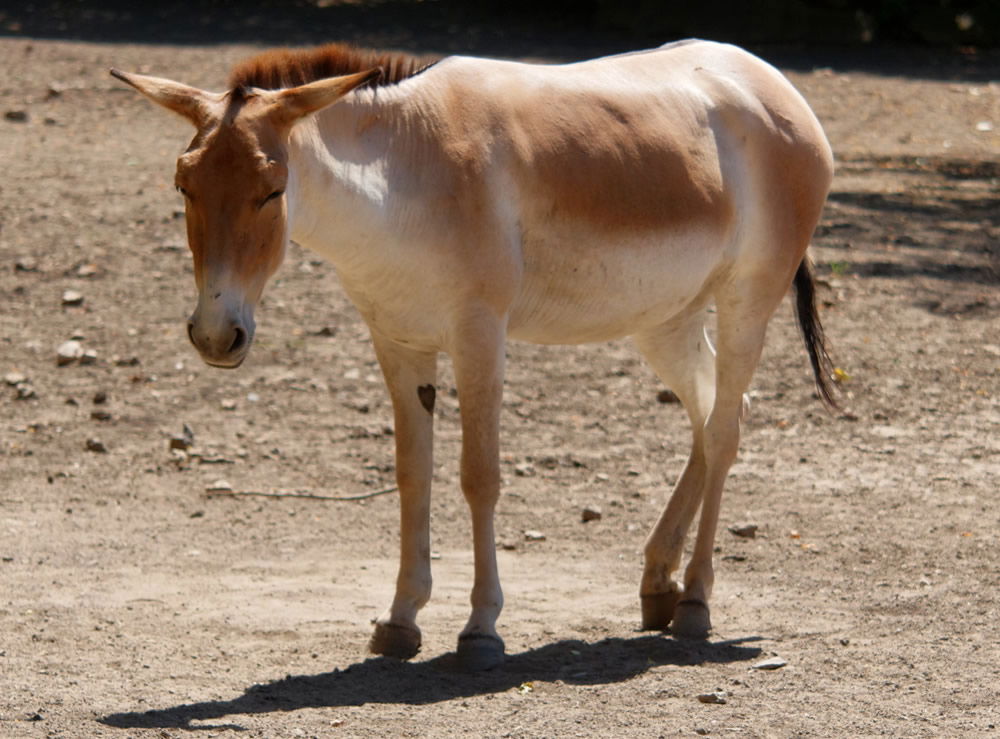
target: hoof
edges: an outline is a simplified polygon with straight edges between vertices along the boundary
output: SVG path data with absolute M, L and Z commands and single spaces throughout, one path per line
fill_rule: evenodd
M 406 660 L 415 656 L 419 651 L 421 644 L 421 635 L 418 628 L 387 623 L 383 624 L 377 623 L 369 644 L 369 650 L 375 654 Z
M 499 637 L 483 634 L 471 634 L 459 637 L 457 655 L 460 666 L 465 670 L 471 672 L 478 672 L 492 669 L 503 663 L 505 644 Z
M 663 593 L 657 593 L 641 596 L 642 630 L 651 630 L 668 631 L 670 622 L 674 617 L 674 613 L 680 597 L 679 593 L 674 591 Z
M 671 627 L 671 633 L 678 637 L 694 639 L 706 639 L 712 630 L 709 607 L 703 602 L 696 600 L 685 600 L 678 603 L 675 611 L 675 615 Z

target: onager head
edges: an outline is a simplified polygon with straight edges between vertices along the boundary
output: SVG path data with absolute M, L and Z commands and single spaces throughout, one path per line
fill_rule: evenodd
M 254 310 L 266 283 L 282 262 L 288 238 L 285 190 L 288 177 L 288 135 L 296 121 L 335 102 L 349 92 L 380 75 L 379 69 L 321 80 L 281 91 L 239 87 L 226 93 L 212 93 L 164 79 L 111 70 L 111 74 L 129 84 L 152 101 L 188 119 L 198 131 L 188 148 L 177 160 L 175 184 L 185 201 L 187 234 L 199 296 L 197 306 L 187 323 L 189 337 L 207 365 L 236 369 L 247 357 L 254 335 Z

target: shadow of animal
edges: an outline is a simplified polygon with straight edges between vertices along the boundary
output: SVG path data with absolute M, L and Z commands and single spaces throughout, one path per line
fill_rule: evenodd
M 598 685 L 626 681 L 656 667 L 745 662 L 759 657 L 762 649 L 746 644 L 761 640 L 757 637 L 711 642 L 648 635 L 632 638 L 609 638 L 593 643 L 576 640 L 564 640 L 506 657 L 501 669 L 471 674 L 462 671 L 453 653 L 422 662 L 407 662 L 376 656 L 343 669 L 311 675 L 290 675 L 270 683 L 251 686 L 239 698 L 184 704 L 157 710 L 110 714 L 99 721 L 114 728 L 245 729 L 237 724 L 191 724 L 232 716 L 294 711 L 299 709 L 364 705 L 368 703 L 422 705 L 507 691 L 530 681 L 559 681 L 575 685 Z

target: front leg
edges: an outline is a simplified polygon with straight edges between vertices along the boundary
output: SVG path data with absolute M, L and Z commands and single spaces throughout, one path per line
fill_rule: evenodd
M 499 454 L 499 425 L 505 358 L 505 321 L 486 311 L 470 315 L 456 335 L 456 341 L 451 350 L 459 398 L 462 428 L 461 486 L 471 512 L 474 556 L 474 581 L 471 597 L 472 612 L 459 637 L 458 656 L 463 666 L 470 670 L 485 670 L 496 666 L 503 661 L 504 645 L 494 626 L 504 603 L 497 567 L 494 521 L 494 513 L 500 490 Z
M 381 337 L 373 330 L 373 341 L 394 409 L 396 453 L 396 475 L 400 498 L 400 563 L 393 603 L 377 620 L 369 648 L 373 653 L 407 659 L 415 655 L 421 646 L 421 633 L 416 623 L 417 614 L 430 598 L 432 582 L 430 564 L 430 500 L 433 463 L 433 415 L 437 355 L 433 352 L 418 352 Z

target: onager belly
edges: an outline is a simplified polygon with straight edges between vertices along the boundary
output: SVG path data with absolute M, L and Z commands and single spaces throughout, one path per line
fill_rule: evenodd
M 652 234 L 641 237 L 618 237 L 612 241 L 598 241 L 600 237 L 568 242 L 548 235 L 523 246 L 525 270 L 521 288 L 512 308 L 508 331 L 511 338 L 544 344 L 574 344 L 603 341 L 633 334 L 643 329 L 661 324 L 705 296 L 706 288 L 722 267 L 725 245 L 720 234 L 690 232 L 672 237 Z

